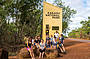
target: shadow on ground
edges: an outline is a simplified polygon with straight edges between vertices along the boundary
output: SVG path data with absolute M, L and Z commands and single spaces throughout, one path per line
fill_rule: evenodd
M 72 46 L 77 44 L 84 43 L 82 42 L 70 40 L 65 40 L 64 44 L 65 42 L 64 46 L 67 47 Z

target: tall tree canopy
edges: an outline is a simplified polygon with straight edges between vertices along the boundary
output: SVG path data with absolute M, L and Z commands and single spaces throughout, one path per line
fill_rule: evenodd
M 29 36 L 33 36 L 33 37 L 38 34 L 38 29 L 40 29 L 40 27 L 39 27 L 41 23 L 41 17 L 40 19 L 41 13 L 41 8 L 40 10 L 41 6 L 41 0 L 0 0 L 0 40 L 3 39 L 7 40 L 11 42 L 11 41 L 15 43 L 19 42 L 20 41 L 21 43 L 22 38 L 23 40 L 24 35 L 28 34 Z
M 62 17 L 63 21 L 62 26 L 63 30 L 62 28 L 64 34 L 65 33 L 69 30 L 69 27 L 68 26 L 71 21 L 70 19 L 75 13 L 76 15 L 76 11 L 75 10 L 70 8 L 69 6 L 65 6 L 64 4 L 65 3 L 61 1 L 63 0 L 55 0 L 54 3 L 55 5 L 63 9 L 62 13 L 63 11 L 63 19 Z

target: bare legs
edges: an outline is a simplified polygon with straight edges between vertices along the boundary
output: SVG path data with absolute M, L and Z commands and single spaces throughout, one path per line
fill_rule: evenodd
M 65 49 L 63 43 L 62 46 L 63 52 L 65 52 Z
M 41 54 L 43 53 L 40 52 L 39 58 L 41 58 Z
M 42 53 L 42 57 L 43 59 L 44 52 Z
M 30 48 L 29 50 L 31 58 L 34 59 L 35 59 L 34 54 L 32 49 Z
M 61 51 L 62 53 L 63 51 L 61 47 L 59 47 Z
M 43 51 L 41 54 L 41 51 L 39 57 L 40 59 L 42 57 L 43 59 L 44 53 Z

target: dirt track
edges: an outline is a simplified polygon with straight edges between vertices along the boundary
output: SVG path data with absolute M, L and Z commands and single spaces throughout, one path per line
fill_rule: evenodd
M 69 40 L 65 40 L 65 44 L 64 44 L 66 48 L 67 52 L 67 54 L 60 54 L 64 57 L 59 57 L 55 59 L 90 59 L 90 43 L 86 43 L 82 42 Z M 9 59 L 12 59 L 12 58 L 13 57 L 9 57 Z M 15 56 L 13 59 L 16 59 Z M 46 59 L 46 58 L 45 57 L 45 59 Z
M 64 56 L 59 58 L 63 59 L 90 59 L 90 43 L 84 43 L 76 41 L 66 40 L 65 43 L 66 41 L 65 47 L 66 45 L 67 54 L 65 55 L 61 55 Z M 57 59 L 59 59 L 58 57 Z

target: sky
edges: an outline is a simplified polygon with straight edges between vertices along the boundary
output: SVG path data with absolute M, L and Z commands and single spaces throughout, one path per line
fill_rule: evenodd
M 70 8 L 76 10 L 77 12 L 71 19 L 72 21 L 69 25 L 70 30 L 69 31 L 69 32 L 73 30 L 74 29 L 78 28 L 82 26 L 80 23 L 80 22 L 84 20 L 88 20 L 88 16 L 90 16 L 90 0 L 63 0 L 61 1 L 65 2 L 66 7 L 67 6 L 70 6 Z M 46 0 L 47 2 L 52 4 L 54 1 L 55 0 Z

